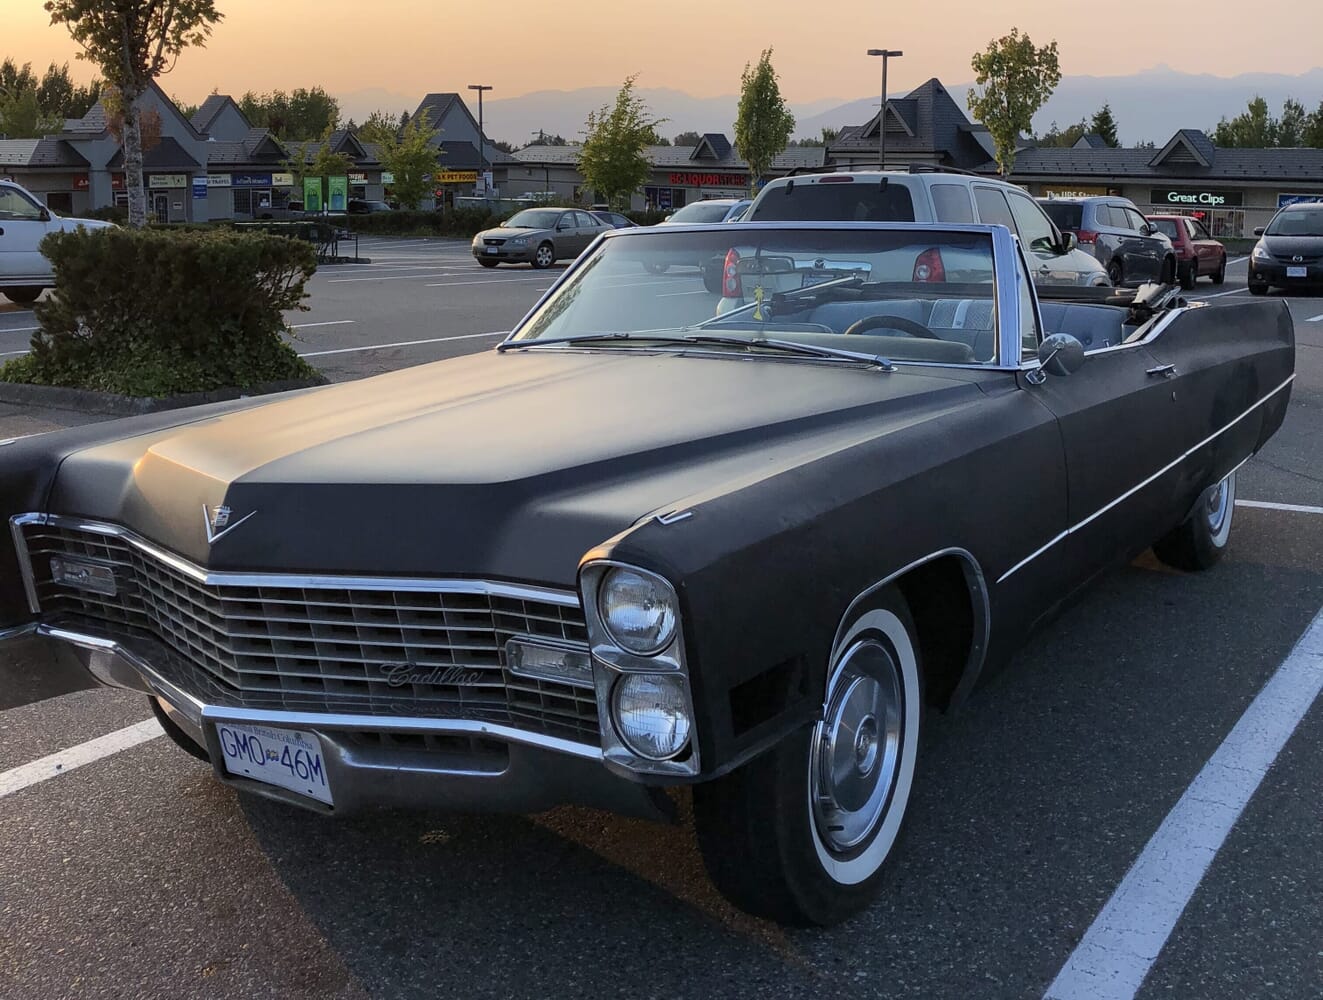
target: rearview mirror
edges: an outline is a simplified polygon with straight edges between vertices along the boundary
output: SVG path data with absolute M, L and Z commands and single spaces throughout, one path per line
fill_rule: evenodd
M 1265 227 L 1260 226 L 1253 229 L 1253 233 L 1256 237 L 1260 237 L 1264 235 L 1265 231 Z
M 1057 333 L 1046 337 L 1039 346 L 1038 359 L 1041 371 L 1054 376 L 1067 376 L 1078 370 L 1084 363 L 1085 357 L 1083 345 L 1077 338 L 1068 334 Z

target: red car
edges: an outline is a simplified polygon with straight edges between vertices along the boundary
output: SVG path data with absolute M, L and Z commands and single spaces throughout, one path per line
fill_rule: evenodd
M 1196 218 L 1178 215 L 1148 215 L 1147 219 L 1169 238 L 1177 254 L 1177 272 L 1182 288 L 1191 289 L 1199 276 L 1210 276 L 1214 284 L 1222 284 L 1225 278 L 1227 255 L 1224 245 L 1211 237 L 1203 223 Z

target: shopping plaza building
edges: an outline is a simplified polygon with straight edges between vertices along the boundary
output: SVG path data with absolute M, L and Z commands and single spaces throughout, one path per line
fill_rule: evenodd
M 1041 148 L 1026 140 L 1019 149 L 1009 179 L 1041 197 L 1119 193 L 1145 211 L 1199 214 L 1219 237 L 1247 236 L 1284 203 L 1323 198 L 1323 149 L 1218 149 L 1202 131 L 1182 128 L 1160 148 L 1110 149 L 1096 136 L 1086 136 L 1072 148 Z M 322 143 L 288 144 L 248 122 L 232 98 L 213 94 L 190 119 L 157 87 L 143 97 L 143 110 L 153 121 L 153 141 L 144 158 L 150 212 L 168 222 L 256 217 L 278 212 L 297 196 L 290 166 L 296 156 L 314 159 Z M 876 166 L 884 134 L 887 168 L 904 170 L 913 165 L 943 166 L 996 177 L 993 140 L 985 127 L 970 121 L 956 98 L 935 78 L 904 96 L 888 100 L 884 109 L 862 124 L 844 124 L 828 146 L 790 147 L 775 159 L 763 180 L 797 171 Z M 439 159 L 430 209 L 486 192 L 505 201 L 524 199 L 581 204 L 600 200 L 577 171 L 581 147 L 533 144 L 509 155 L 491 145 L 458 93 L 428 93 L 418 107 L 440 131 L 434 141 Z M 67 121 L 60 133 L 34 140 L 0 140 L 0 175 L 19 181 L 59 214 L 74 214 L 126 201 L 121 149 L 100 104 L 82 119 Z M 633 197 L 633 208 L 673 209 L 699 199 L 745 196 L 756 184 L 726 134 L 708 133 L 695 146 L 652 146 L 645 150 L 652 171 Z M 331 147 L 351 160 L 350 197 L 389 199 L 392 178 L 380 162 L 381 150 L 344 129 L 329 137 Z

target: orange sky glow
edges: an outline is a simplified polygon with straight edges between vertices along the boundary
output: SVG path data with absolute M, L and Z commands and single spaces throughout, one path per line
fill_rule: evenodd
M 320 85 L 336 95 L 374 88 L 415 98 L 428 91 L 461 90 L 469 83 L 492 83 L 491 99 L 541 90 L 616 84 L 636 72 L 641 87 L 671 87 L 704 97 L 737 93 L 743 64 L 771 45 L 784 94 L 791 101 L 862 97 L 878 88 L 879 65 L 863 53 L 868 46 L 903 49 L 906 57 L 891 64 L 891 90 L 899 94 L 934 75 L 953 85 L 970 79 L 970 54 L 1016 25 L 1040 44 L 1056 38 L 1065 75 L 1125 75 L 1165 62 L 1176 70 L 1226 76 L 1247 72 L 1301 73 L 1322 63 L 1323 0 L 1277 0 L 1269 17 L 1248 17 L 1243 2 L 1213 0 L 1196 6 L 1122 1 L 1103 7 L 1067 0 L 953 0 L 908 4 L 869 0 L 726 0 L 673 0 L 657 5 L 631 0 L 562 0 L 556 3 L 492 5 L 461 0 L 218 0 L 226 16 L 205 50 L 187 52 L 162 85 L 183 100 L 199 101 L 214 89 L 232 93 Z M 50 27 L 41 0 L 1 0 L 0 54 L 42 68 L 52 61 L 73 63 L 76 50 L 63 27 Z M 86 63 L 72 67 L 80 78 L 93 75 Z M 1104 17 L 1086 16 L 1088 9 L 1109 11 Z

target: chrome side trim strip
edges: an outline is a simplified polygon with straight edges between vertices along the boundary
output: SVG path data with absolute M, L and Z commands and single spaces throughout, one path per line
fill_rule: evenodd
M 1297 377 L 1293 372 L 1288 378 L 1235 418 L 1166 465 L 1081 521 L 1070 527 L 1008 570 L 996 581 L 999 585 L 1034 559 L 1068 536 L 1080 530 L 1165 474 L 1202 448 L 1230 429 L 1290 384 Z
M 0 644 L 10 641 L 25 638 L 36 633 L 38 626 L 34 623 L 28 623 L 23 625 L 12 627 L 5 629 L 0 629 Z
M 36 628 L 38 634 L 98 653 L 115 657 L 140 675 L 146 687 L 163 697 L 199 727 L 218 721 L 261 724 L 306 729 L 341 730 L 378 730 L 475 736 L 486 736 L 563 753 L 589 760 L 602 761 L 601 749 L 569 740 L 525 731 L 504 725 L 476 720 L 363 715 L 235 708 L 205 704 L 164 679 L 143 659 L 114 639 L 42 624 Z
M 255 573 L 227 571 L 209 571 L 155 545 L 130 530 L 117 525 L 61 515 L 24 514 L 11 519 L 16 541 L 22 545 L 20 525 L 35 523 L 67 528 L 118 538 L 149 556 L 204 585 L 309 589 L 342 589 L 477 594 L 539 601 L 566 606 L 579 606 L 578 593 L 534 586 L 472 579 L 439 579 Z M 35 588 L 25 576 L 31 602 L 36 600 Z M 25 565 L 30 576 L 30 559 L 25 559 Z M 25 545 L 19 553 L 26 557 Z
M 19 564 L 19 569 L 30 610 L 35 614 L 41 613 L 33 576 L 31 562 L 22 528 L 26 523 L 44 523 L 44 516 L 37 514 L 24 514 L 11 517 L 10 528 Z

